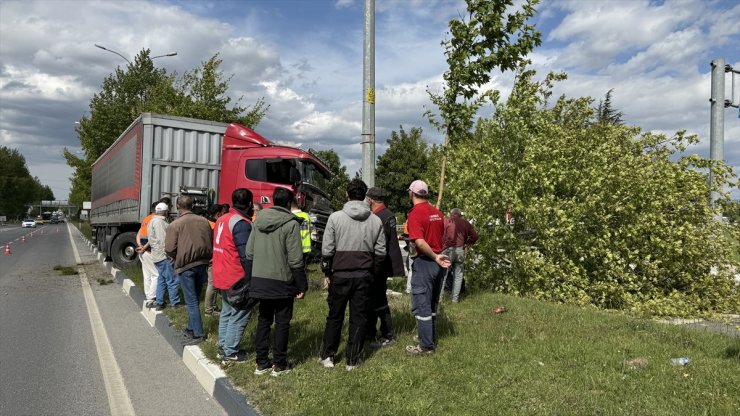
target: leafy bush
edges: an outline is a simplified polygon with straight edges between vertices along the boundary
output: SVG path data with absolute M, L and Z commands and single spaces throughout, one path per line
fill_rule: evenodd
M 449 148 L 449 188 L 452 200 L 474 219 L 481 235 L 471 267 L 472 282 L 495 290 L 557 301 L 659 315 L 688 315 L 740 311 L 740 295 L 732 279 L 732 269 L 738 262 L 732 258 L 722 223 L 715 220 L 716 212 L 709 205 L 708 169 L 715 171 L 717 189 L 732 182 L 733 172 L 721 164 L 714 165 L 695 155 L 684 155 L 682 151 L 699 140 L 680 131 L 670 138 L 599 118 L 591 108 L 592 98 L 559 98 L 550 108 L 546 104 L 554 81 L 564 76 L 550 74 L 542 83 L 532 81 L 533 71 L 519 72 L 518 81 L 507 103 L 499 105 L 491 118 L 479 121 L 473 136 Z M 504 214 L 510 208 L 515 224 L 506 226 Z

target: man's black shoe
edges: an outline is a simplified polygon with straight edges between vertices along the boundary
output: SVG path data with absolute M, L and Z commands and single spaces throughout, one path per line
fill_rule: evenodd
M 161 311 L 165 309 L 166 308 L 166 304 L 162 303 L 164 304 L 156 304 L 155 306 L 155 310 L 157 311 Z
M 194 333 L 192 330 L 188 329 L 183 329 L 181 333 L 182 333 L 182 336 L 188 339 L 194 338 L 193 337 Z

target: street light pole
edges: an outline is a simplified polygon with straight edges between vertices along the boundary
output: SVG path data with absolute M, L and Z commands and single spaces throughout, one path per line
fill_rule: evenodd
M 98 44 L 94 44 L 94 46 L 103 50 L 106 51 L 113 53 L 119 56 L 125 60 L 129 65 L 132 65 L 131 61 L 128 59 L 123 55 L 116 51 L 107 48 L 103 46 Z M 168 57 L 177 56 L 177 52 L 171 52 L 169 53 L 155 56 L 150 58 L 152 60 L 163 57 Z
M 132 65 L 131 61 L 130 61 L 124 56 L 118 52 L 109 49 L 103 46 L 98 44 L 94 44 L 94 46 L 103 50 L 106 51 L 113 53 L 119 56 L 125 60 L 129 65 Z
M 177 56 L 177 52 L 172 52 L 162 55 L 161 55 L 156 56 L 149 58 L 153 60 L 158 58 L 165 57 Z

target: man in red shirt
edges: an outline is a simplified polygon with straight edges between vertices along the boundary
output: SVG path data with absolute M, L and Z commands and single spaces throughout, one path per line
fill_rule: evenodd
M 412 310 L 417 320 L 419 345 L 406 346 L 407 353 L 414 355 L 429 354 L 434 352 L 436 348 L 436 319 L 437 309 L 445 275 L 450 263 L 449 257 L 443 254 L 444 214 L 428 202 L 430 196 L 427 184 L 420 180 L 414 180 L 408 190 L 413 206 L 408 215 L 409 241 L 414 244 L 416 256 L 413 261 L 413 271 L 411 280 Z
M 450 218 L 445 221 L 444 248 L 444 253 L 450 257 L 451 261 L 451 266 L 448 271 L 445 283 L 445 289 L 451 290 L 452 303 L 458 303 L 459 297 L 463 281 L 464 265 L 467 247 L 473 244 L 477 241 L 478 237 L 477 233 L 473 227 L 463 216 L 462 211 L 458 208 L 453 208 L 450 213 Z M 454 283 L 452 278 L 454 275 Z

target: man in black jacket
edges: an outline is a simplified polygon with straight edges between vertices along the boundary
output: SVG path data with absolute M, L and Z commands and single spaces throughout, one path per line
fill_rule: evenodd
M 404 276 L 403 259 L 398 241 L 395 214 L 385 207 L 385 193 L 383 189 L 374 186 L 366 192 L 366 201 L 373 213 L 381 219 L 385 236 L 386 252 L 381 273 L 375 276 L 370 289 L 370 297 L 366 337 L 371 341 L 371 347 L 380 348 L 392 345 L 395 341 L 393 333 L 391 313 L 386 295 L 388 278 L 394 276 Z M 376 325 L 379 318 L 380 322 L 380 337 L 376 339 Z

